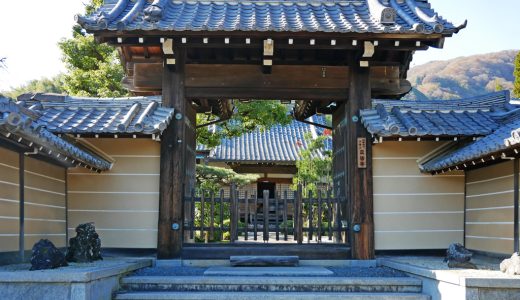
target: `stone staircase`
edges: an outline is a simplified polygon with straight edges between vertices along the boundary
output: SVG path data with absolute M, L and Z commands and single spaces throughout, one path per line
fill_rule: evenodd
M 115 295 L 114 299 L 242 299 L 270 299 L 329 299 L 408 300 L 430 300 L 429 296 L 422 294 L 422 281 L 418 279 L 409 277 L 342 277 L 326 268 L 313 266 L 293 267 L 221 267 L 207 268 L 203 274 L 184 276 L 166 276 L 162 273 L 141 275 L 131 275 L 121 279 L 121 290 Z

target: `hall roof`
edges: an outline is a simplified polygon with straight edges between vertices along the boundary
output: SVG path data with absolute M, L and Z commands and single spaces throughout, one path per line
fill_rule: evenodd
M 494 132 L 473 142 L 455 145 L 428 161 L 419 165 L 420 169 L 425 172 L 434 172 L 449 171 L 460 168 L 467 168 L 495 161 L 497 162 L 509 159 L 518 154 L 520 145 L 520 106 L 517 111 L 513 111 L 509 121 L 502 125 Z
M 324 134 L 324 129 L 313 125 L 294 120 L 290 124 L 285 126 L 279 125 L 274 126 L 266 130 L 256 130 L 253 132 L 244 134 L 239 137 L 223 139 L 220 145 L 211 150 L 208 157 L 210 161 L 215 161 L 249 163 L 283 163 L 294 164 L 300 157 L 299 151 L 307 149 L 308 145 L 305 139 L 305 134 L 309 133 L 314 137 Z M 323 116 L 312 116 L 309 121 L 320 124 L 325 124 L 325 120 Z M 326 150 L 332 150 L 332 139 L 327 139 L 325 143 Z M 323 153 L 319 151 L 315 154 L 319 157 L 323 157 Z
M 6 98 L 0 97 L 0 133 L 5 138 L 16 144 L 30 149 L 34 149 L 34 154 L 40 154 L 53 160 L 67 165 L 84 166 L 96 171 L 101 171 L 111 169 L 111 163 L 100 157 L 74 144 L 74 142 L 58 136 L 49 131 L 46 127 L 46 123 L 39 120 L 39 115 L 33 111 L 22 106 Z
M 405 100 L 373 100 L 373 108 L 360 111 L 361 120 L 369 132 L 377 138 L 402 138 L 439 137 L 446 138 L 469 137 L 476 137 L 489 135 L 502 126 L 502 116 L 517 108 L 509 103 L 509 95 L 508 91 L 503 91 L 466 99 L 448 100 L 411 101 Z
M 115 31 L 229 31 L 298 32 L 370 33 L 389 33 L 404 34 L 409 33 L 450 35 L 457 32 L 462 26 L 457 27 L 438 15 L 431 7 L 427 0 L 309 0 L 305 1 L 287 0 L 238 0 L 234 1 L 214 0 L 156 0 L 152 1 L 142 0 L 105 0 L 105 4 L 95 12 L 87 16 L 77 16 L 78 23 L 91 32 L 104 30 Z
M 39 121 L 46 124 L 46 128 L 50 131 L 56 133 L 85 134 L 143 134 L 147 135 L 156 134 L 161 134 L 171 120 L 174 112 L 173 108 L 166 108 L 161 106 L 161 96 L 121 98 L 101 98 L 79 97 L 51 94 L 26 94 L 18 98 L 19 102 L 39 116 Z

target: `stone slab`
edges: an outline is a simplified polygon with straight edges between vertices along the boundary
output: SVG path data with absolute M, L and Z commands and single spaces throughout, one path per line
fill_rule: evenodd
M 205 276 L 331 276 L 335 274 L 333 272 L 323 267 L 209 267 L 204 273 Z
M 125 293 L 116 295 L 114 299 L 122 300 L 141 299 L 167 299 L 188 300 L 195 299 L 200 300 L 204 299 L 221 300 L 229 300 L 227 299 L 240 300 L 264 299 L 275 300 L 305 299 L 314 300 L 320 299 L 327 300 L 331 299 L 354 300 L 430 300 L 429 296 L 417 293 L 331 293 L 309 292 L 304 293 L 300 292 L 278 292 L 276 293 L 264 292 L 179 292 L 135 292 L 131 293 Z
M 370 286 L 374 285 L 381 286 L 421 286 L 421 280 L 411 277 L 319 277 L 284 277 L 252 276 L 233 278 L 233 280 L 229 280 L 229 277 L 223 276 L 134 276 L 130 276 L 121 279 L 122 284 L 158 284 L 162 285 L 173 284 L 180 285 L 197 284 L 220 285 L 307 285 L 311 284 L 318 285 L 346 285 L 350 286 L 359 285 Z
M 230 256 L 230 262 L 231 266 L 239 267 L 248 266 L 257 267 L 280 266 L 296 267 L 299 263 L 299 256 L 254 256 Z

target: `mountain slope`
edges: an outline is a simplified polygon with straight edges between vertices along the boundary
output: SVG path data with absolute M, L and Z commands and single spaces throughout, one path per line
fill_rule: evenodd
M 500 52 L 456 58 L 451 60 L 441 61 L 435 61 L 422 65 L 411 68 L 408 74 L 408 79 L 415 89 L 404 98 L 406 99 L 421 99 L 423 95 L 431 99 L 448 99 L 469 97 L 495 91 L 497 84 L 506 89 L 512 90 L 514 77 L 513 75 L 514 63 L 518 50 L 508 50 Z

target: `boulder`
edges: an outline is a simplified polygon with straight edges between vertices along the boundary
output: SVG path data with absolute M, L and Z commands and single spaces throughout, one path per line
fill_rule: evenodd
M 518 253 L 514 253 L 511 257 L 511 258 L 503 260 L 500 265 L 500 270 L 504 273 L 508 274 L 509 275 L 520 275 L 520 258 Z
M 84 223 L 86 224 L 81 224 L 76 227 L 76 237 L 71 238 L 69 241 L 69 246 L 66 259 L 71 262 L 90 262 L 102 259 L 101 252 L 101 241 L 96 231 L 93 223 Z
M 459 243 L 452 243 L 448 248 L 446 253 L 446 257 L 444 261 L 448 263 L 448 268 L 460 268 L 477 269 L 476 265 L 470 262 L 473 254 Z
M 68 265 L 65 259 L 65 255 L 50 241 L 46 239 L 40 239 L 32 248 L 32 253 L 30 261 L 31 263 L 30 271 L 37 270 L 52 269 Z

